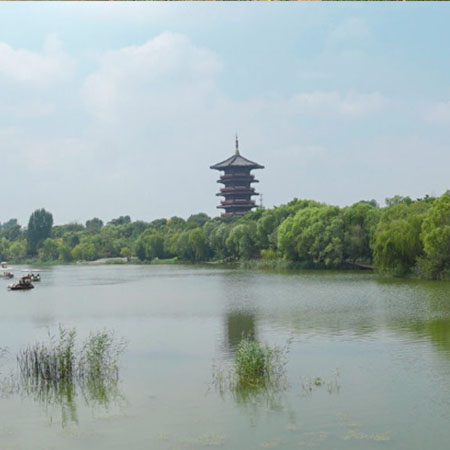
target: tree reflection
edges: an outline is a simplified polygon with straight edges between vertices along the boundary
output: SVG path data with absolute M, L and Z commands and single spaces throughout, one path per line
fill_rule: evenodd
M 241 341 L 243 337 L 252 340 L 257 340 L 257 335 L 255 314 L 249 311 L 235 310 L 236 311 L 227 312 L 225 316 L 226 326 L 226 340 L 229 351 L 234 352 Z

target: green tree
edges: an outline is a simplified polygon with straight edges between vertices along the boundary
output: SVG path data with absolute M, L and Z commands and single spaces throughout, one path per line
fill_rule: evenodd
M 127 247 L 122 247 L 120 251 L 120 256 L 123 257 L 127 258 L 128 262 L 129 261 L 132 255 L 132 254 L 131 250 Z
M 421 264 L 422 270 L 426 272 L 425 275 L 431 278 L 440 278 L 445 275 L 446 279 L 450 274 L 450 192 L 448 191 L 436 200 L 426 215 L 422 225 L 422 229 L 421 238 L 424 245 L 425 257 Z
M 73 248 L 71 253 L 74 260 L 79 261 L 85 260 L 90 261 L 97 259 L 98 257 L 96 250 L 95 245 L 86 240 L 81 242 Z
M 52 229 L 53 222 L 53 218 L 52 214 L 44 209 L 38 209 L 31 214 L 28 224 L 27 233 L 27 252 L 30 256 L 34 256 L 37 254 L 37 250 L 39 246 L 45 239 L 49 237 Z
M 113 219 L 109 222 L 107 223 L 110 225 L 122 225 L 129 224 L 131 223 L 131 219 L 129 215 L 125 215 L 127 216 L 121 216 L 117 218 Z
M 191 243 L 189 239 L 189 231 L 184 231 L 178 235 L 176 243 L 176 253 L 177 257 L 183 260 L 194 260 L 194 252 Z
M 246 259 L 257 258 L 260 250 L 256 244 L 255 236 L 256 236 L 256 222 L 250 222 L 248 223 L 239 223 L 232 228 L 226 241 L 227 248 L 230 254 L 236 258 L 241 258 Z
M 150 228 L 149 227 L 138 239 L 136 245 L 136 254 L 141 261 L 147 260 L 150 261 L 156 258 L 164 258 L 164 235 Z
M 298 210 L 294 217 L 289 217 L 282 223 L 278 229 L 278 240 L 279 248 L 282 254 L 286 259 L 303 262 L 309 265 L 324 264 L 327 266 L 336 266 L 342 263 L 344 258 L 343 247 L 343 237 L 344 225 L 341 212 L 337 207 L 325 205 L 316 205 L 312 206 L 308 206 Z
M 102 229 L 103 225 L 103 221 L 100 219 L 96 217 L 93 218 L 89 220 L 87 220 L 85 225 L 87 231 L 93 233 L 98 232 Z
M 59 257 L 59 246 L 57 241 L 50 238 L 46 238 L 42 243 L 38 250 L 38 254 L 39 258 L 43 261 L 48 261 L 57 260 Z
M 374 233 L 379 220 L 380 212 L 378 207 L 371 202 L 361 201 L 343 209 L 344 232 L 343 242 L 344 250 L 344 256 L 345 260 L 353 262 L 363 262 L 370 263 L 372 260 L 372 253 L 371 244 Z
M 3 237 L 1 237 L 0 240 L 0 260 L 2 261 L 8 258 L 10 246 L 11 245 L 10 241 Z
M 372 245 L 374 257 L 374 262 L 377 269 L 383 272 L 389 272 L 397 276 L 403 276 L 412 271 L 418 260 L 423 254 L 423 245 L 421 237 L 422 224 L 428 210 L 431 207 L 432 203 L 424 201 L 416 201 L 411 203 L 407 202 L 398 202 L 394 203 L 389 207 L 384 209 L 374 235 Z
M 59 248 L 59 252 L 58 259 L 64 262 L 69 262 L 73 260 L 71 249 L 68 245 L 64 243 L 64 241 L 60 244 Z
M 189 244 L 192 250 L 193 260 L 196 261 L 205 261 L 209 258 L 209 254 L 210 250 L 208 246 L 205 234 L 202 228 L 196 228 L 189 231 Z
M 16 241 L 12 243 L 9 249 L 9 255 L 11 259 L 16 261 L 20 261 L 24 259 L 26 255 L 27 244 L 25 240 L 20 240 L 22 241 Z
M 187 220 L 186 223 L 187 228 L 191 229 L 199 227 L 201 227 L 210 220 L 210 218 L 207 214 L 203 213 L 192 214 Z
M 205 230 L 207 233 L 208 244 L 214 256 L 218 259 L 225 259 L 229 257 L 230 253 L 226 245 L 227 240 L 231 229 L 231 225 L 221 222 L 214 222 L 212 221 L 205 225 Z

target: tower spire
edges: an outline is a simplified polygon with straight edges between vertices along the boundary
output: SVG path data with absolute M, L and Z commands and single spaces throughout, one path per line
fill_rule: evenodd
M 235 145 L 236 146 L 235 153 L 236 155 L 240 155 L 239 149 L 239 145 L 238 136 L 236 132 Z

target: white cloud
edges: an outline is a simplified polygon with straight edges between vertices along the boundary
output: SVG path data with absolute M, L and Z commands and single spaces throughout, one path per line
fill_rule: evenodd
M 365 94 L 357 93 L 348 93 L 343 95 L 337 92 L 329 92 L 317 91 L 308 93 L 300 93 L 294 96 L 290 102 L 291 109 L 298 112 L 328 114 L 336 114 L 344 116 L 350 116 L 355 117 L 367 115 L 376 112 L 385 107 L 388 101 L 383 95 L 377 92 Z
M 30 82 L 34 82 L 47 84 L 62 80 L 72 73 L 73 69 L 73 61 L 63 50 L 61 41 L 54 35 L 49 35 L 46 40 L 43 48 L 41 52 L 36 52 L 24 49 L 15 49 L 6 43 L 0 41 L 0 76 L 12 81 L 25 83 Z
M 450 125 L 450 101 L 446 102 L 438 102 L 431 105 L 426 108 L 424 112 L 424 118 L 429 122 L 434 123 L 440 125 Z
M 336 26 L 330 33 L 328 37 L 328 43 L 332 45 L 340 43 L 349 41 L 353 42 L 361 40 L 368 38 L 371 34 L 369 27 L 365 20 L 361 18 L 356 17 L 352 17 L 345 20 Z
M 191 104 L 213 87 L 215 74 L 221 69 L 221 63 L 216 55 L 209 50 L 197 47 L 181 34 L 165 32 L 139 46 L 131 46 L 106 53 L 99 61 L 99 68 L 87 77 L 81 92 L 88 109 L 98 118 L 102 120 L 120 118 L 137 112 L 152 114 L 152 110 L 160 114 L 175 108 L 185 108 L 187 104 Z

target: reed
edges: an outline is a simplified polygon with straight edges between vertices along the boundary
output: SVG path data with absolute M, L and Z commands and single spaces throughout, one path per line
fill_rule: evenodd
M 282 348 L 265 345 L 264 346 L 253 340 L 247 339 L 243 339 L 238 345 L 236 352 L 234 363 L 235 378 L 235 389 L 251 389 L 265 387 L 272 387 L 278 384 L 285 372 L 285 367 L 286 361 L 285 356 L 285 352 Z
M 91 333 L 80 349 L 76 345 L 76 328 L 66 329 L 60 326 L 58 335 L 50 337 L 48 343 L 37 343 L 30 345 L 18 353 L 17 358 L 21 381 L 35 386 L 47 384 L 77 383 L 84 384 L 91 380 L 108 380 L 117 381 L 119 374 L 119 358 L 125 347 L 125 342 L 116 340 L 113 333 L 107 330 Z
M 222 395 L 229 391 L 238 401 L 252 400 L 261 394 L 268 395 L 283 391 L 287 387 L 286 372 L 285 367 L 287 363 L 286 355 L 288 351 L 289 342 L 283 347 L 263 345 L 254 340 L 247 338 L 243 338 L 237 346 L 233 363 L 227 370 L 217 365 L 213 367 L 213 381 L 216 389 Z

